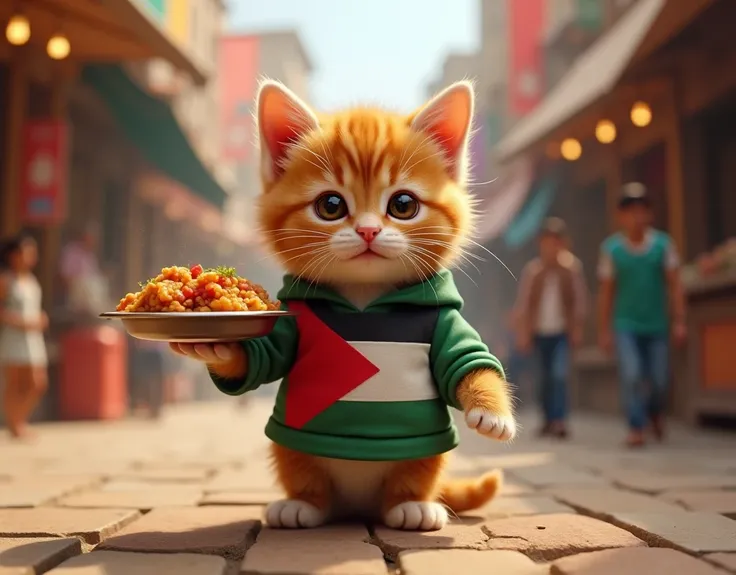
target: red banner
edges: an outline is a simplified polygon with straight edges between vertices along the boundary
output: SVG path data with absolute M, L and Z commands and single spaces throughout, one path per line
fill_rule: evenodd
M 36 119 L 28 121 L 24 127 L 22 144 L 20 193 L 21 201 L 21 216 L 23 223 L 33 225 L 47 225 L 61 222 L 66 218 L 68 174 L 68 126 L 64 121 L 56 119 Z
M 253 116 L 253 105 L 258 83 L 260 64 L 259 36 L 235 35 L 221 38 L 218 59 L 218 73 L 220 98 L 221 152 L 224 159 L 234 162 L 243 162 L 252 158 L 254 149 Z
M 509 105 L 511 113 L 515 115 L 523 115 L 531 111 L 540 102 L 544 88 L 544 57 L 542 45 L 545 25 L 546 0 L 506 0 L 509 22 L 509 88 Z

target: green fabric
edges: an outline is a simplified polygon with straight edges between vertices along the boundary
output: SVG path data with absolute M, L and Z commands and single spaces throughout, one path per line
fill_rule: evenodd
M 476 369 L 492 369 L 504 376 L 502 365 L 488 350 L 477 333 L 460 314 L 463 302 L 449 270 L 443 270 L 425 282 L 405 287 L 377 299 L 361 311 L 340 295 L 324 286 L 314 286 L 289 276 L 284 277 L 284 285 L 278 294 L 279 300 L 322 300 L 330 303 L 333 309 L 349 313 L 388 313 L 397 304 L 440 306 L 437 323 L 429 351 L 431 372 L 438 389 L 439 398 L 433 400 L 388 402 L 338 401 L 312 419 L 301 429 L 288 428 L 284 423 L 289 372 L 296 358 L 298 346 L 297 324 L 294 318 L 281 318 L 270 336 L 243 342 L 249 361 L 248 376 L 241 381 L 229 381 L 213 376 L 213 380 L 219 389 L 226 393 L 236 395 L 255 389 L 262 384 L 282 378 L 273 413 L 266 429 L 267 436 L 277 443 L 296 450 L 317 455 L 342 459 L 391 460 L 428 457 L 448 451 L 458 445 L 457 433 L 447 406 L 461 409 L 456 397 L 456 388 L 465 375 Z
M 657 231 L 653 231 L 651 247 L 645 252 L 639 253 L 628 249 L 625 238 L 620 234 L 613 235 L 604 242 L 603 249 L 611 259 L 613 265 L 615 290 L 613 316 L 613 325 L 615 330 L 641 334 L 667 334 L 669 322 L 668 305 L 668 294 L 665 271 L 665 262 L 668 249 L 671 241 L 668 235 Z
M 82 75 L 83 81 L 99 95 L 123 131 L 132 143 L 154 167 L 185 186 L 195 194 L 219 208 L 223 206 L 227 194 L 203 164 L 192 147 L 168 104 L 150 95 L 138 86 L 119 65 L 111 64 L 85 65 Z
M 342 459 L 363 460 L 400 460 L 427 457 L 451 450 L 458 445 L 458 435 L 446 405 L 440 400 L 388 402 L 364 402 L 340 401 L 315 417 L 302 429 L 297 430 L 284 425 L 284 405 L 288 382 L 281 385 L 273 414 L 266 427 L 266 435 L 274 442 L 296 450 L 320 456 Z

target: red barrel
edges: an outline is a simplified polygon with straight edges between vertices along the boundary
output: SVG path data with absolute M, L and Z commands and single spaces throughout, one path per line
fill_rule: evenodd
M 61 343 L 61 370 L 58 397 L 60 418 L 69 420 L 92 419 L 115 419 L 123 417 L 127 412 L 127 344 L 125 334 L 108 325 L 73 329 L 63 335 Z

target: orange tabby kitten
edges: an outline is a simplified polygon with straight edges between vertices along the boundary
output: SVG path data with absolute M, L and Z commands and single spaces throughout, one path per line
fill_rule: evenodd
M 266 432 L 274 442 L 272 452 L 278 479 L 288 497 L 267 507 L 266 520 L 271 527 L 313 527 L 344 515 L 378 518 L 391 528 L 434 530 L 446 525 L 449 507 L 454 513 L 480 507 L 494 497 L 502 475 L 492 471 L 475 480 L 443 480 L 448 452 L 458 444 L 447 406 L 464 410 L 466 425 L 483 435 L 498 440 L 512 440 L 516 432 L 511 396 L 501 367 L 458 312 L 462 301 L 447 270 L 460 255 L 472 232 L 473 211 L 466 187 L 468 142 L 473 110 L 473 88 L 468 82 L 455 83 L 408 117 L 376 109 L 355 109 L 320 117 L 290 91 L 275 81 L 262 83 L 257 101 L 263 187 L 258 216 L 266 240 L 289 274 L 278 298 L 299 315 L 281 319 L 270 337 L 230 345 L 172 344 L 174 350 L 206 363 L 219 389 L 234 395 L 268 382 L 286 377 Z

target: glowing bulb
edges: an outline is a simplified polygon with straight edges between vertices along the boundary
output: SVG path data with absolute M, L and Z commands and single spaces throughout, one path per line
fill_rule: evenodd
M 638 127 L 646 127 L 652 122 L 652 112 L 650 106 L 644 102 L 640 101 L 633 104 L 630 114 L 631 120 L 634 125 Z
M 582 151 L 582 147 L 579 141 L 573 138 L 568 138 L 563 141 L 560 147 L 560 152 L 563 158 L 569 161 L 574 161 L 580 158 Z
M 56 34 L 50 38 L 47 44 L 47 53 L 49 57 L 55 60 L 61 60 L 66 58 L 70 52 L 70 41 L 62 34 Z
M 21 15 L 14 15 L 9 21 L 6 28 L 6 37 L 9 43 L 16 46 L 24 45 L 29 41 L 31 34 L 30 24 L 27 18 Z
M 598 122 L 595 129 L 595 136 L 598 141 L 604 144 L 610 144 L 616 139 L 617 133 L 616 126 L 612 121 L 603 119 Z

